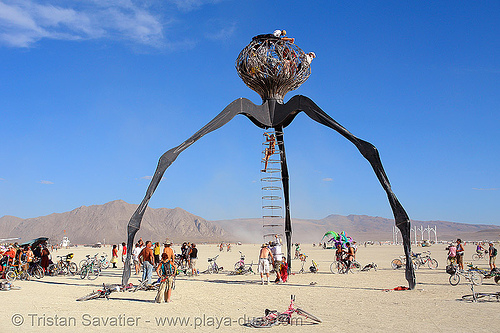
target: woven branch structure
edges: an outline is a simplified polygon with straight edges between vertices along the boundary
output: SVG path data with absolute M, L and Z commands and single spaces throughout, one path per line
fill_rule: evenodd
M 271 99 L 283 101 L 285 94 L 296 89 L 309 78 L 311 73 L 310 64 L 307 60 L 306 54 L 296 45 L 274 36 L 264 35 L 263 37 L 257 36 L 240 52 L 235 65 L 238 74 L 247 86 L 258 93 L 264 101 Z

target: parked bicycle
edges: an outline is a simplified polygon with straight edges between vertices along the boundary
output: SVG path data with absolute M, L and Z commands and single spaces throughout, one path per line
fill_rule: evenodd
M 254 272 L 252 268 L 253 264 L 253 260 L 250 264 L 245 264 L 245 255 L 240 251 L 239 250 L 240 256 L 240 260 L 236 262 L 234 266 L 234 270 L 231 274 L 238 275 L 246 274 L 250 273 L 254 274 Z
M 373 270 L 377 271 L 377 264 L 373 262 L 371 263 L 370 263 L 366 265 L 362 268 L 360 270 L 361 272 L 368 271 L 372 269 L 375 269 Z
M 291 302 L 287 310 L 281 313 L 277 311 L 273 311 L 266 309 L 264 317 L 257 317 L 250 321 L 249 325 L 253 327 L 259 328 L 264 327 L 270 327 L 281 324 L 294 324 L 301 325 L 303 319 L 309 320 L 316 324 L 320 323 L 323 321 L 315 316 L 295 306 L 295 296 L 291 294 Z M 295 313 L 299 315 L 303 318 L 292 319 L 292 314 Z
M 136 292 L 137 290 L 150 291 L 150 290 L 157 291 L 159 288 L 161 282 L 161 278 L 159 278 L 151 284 L 149 284 L 148 285 L 147 280 L 141 281 L 139 281 L 139 284 L 131 289 L 132 292 Z
M 208 266 L 207 270 L 202 273 L 206 273 L 210 274 L 214 273 L 220 273 L 218 272 L 222 271 L 223 267 L 219 267 L 216 261 L 219 256 L 220 255 L 218 255 L 213 258 L 209 258 L 208 261 Z
M 5 275 L 5 277 L 8 282 L 12 282 L 16 280 L 16 279 L 21 280 L 30 280 L 30 275 L 28 274 L 27 270 L 22 267 L 24 265 L 17 264 L 16 265 L 10 266 L 8 270 Z
M 496 284 L 500 284 L 500 269 L 496 268 L 490 271 L 490 270 L 479 269 L 476 265 L 474 267 L 472 263 L 467 263 L 468 270 L 470 271 L 474 271 L 482 275 L 482 277 L 486 279 L 493 278 Z
M 85 264 L 83 266 L 80 271 L 80 278 L 83 279 L 88 278 L 89 280 L 93 280 L 97 279 L 100 275 L 101 271 L 100 267 L 96 261 L 92 260 Z
M 438 263 L 436 259 L 431 258 L 430 253 L 431 255 L 430 251 L 425 251 L 421 253 L 416 253 L 412 254 L 412 259 L 415 264 L 415 266 L 419 266 L 416 268 L 418 268 L 423 265 L 427 264 L 428 268 L 433 269 L 437 269 L 438 267 Z
M 406 256 L 404 255 L 402 255 L 398 257 L 400 258 L 393 259 L 391 263 L 391 267 L 396 270 L 401 268 L 406 267 Z M 419 267 L 412 258 L 412 263 L 414 267 L 415 271 Z
M 64 256 L 58 256 L 56 257 L 60 259 L 54 264 L 50 264 L 57 266 L 55 267 L 49 267 L 49 271 L 53 272 L 54 273 L 66 275 L 69 274 L 75 275 L 78 271 L 78 267 L 76 263 L 72 262 L 71 261 L 74 255 L 73 253 L 70 253 Z

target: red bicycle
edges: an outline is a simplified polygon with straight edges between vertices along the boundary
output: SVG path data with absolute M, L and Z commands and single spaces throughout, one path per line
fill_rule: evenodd
M 323 322 L 322 320 L 315 316 L 295 306 L 295 295 L 291 295 L 291 302 L 287 310 L 281 313 L 274 311 L 266 309 L 266 315 L 263 317 L 257 317 L 251 320 L 249 324 L 254 327 L 258 328 L 263 327 L 269 327 L 282 324 L 287 325 L 302 325 L 302 318 L 293 319 L 291 314 L 295 313 L 311 321 L 315 324 Z

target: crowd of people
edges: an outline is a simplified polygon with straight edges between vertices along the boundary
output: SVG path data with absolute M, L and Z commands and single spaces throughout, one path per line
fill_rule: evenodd
M 448 258 L 447 256 L 448 265 L 457 265 L 460 269 L 464 270 L 464 255 L 465 253 L 464 246 L 461 239 L 457 239 L 456 242 L 450 243 L 446 249 L 448 252 Z M 487 255 L 490 258 L 488 258 L 490 270 L 493 271 L 496 267 L 496 262 L 497 250 L 494 246 L 493 242 L 489 242 L 487 249 L 481 241 L 476 244 L 476 253 L 481 256 Z
M 6 246 L 0 246 L 0 275 L 3 279 L 9 267 L 14 266 L 21 270 L 28 270 L 32 265 L 39 264 L 45 272 L 52 262 L 48 244 L 46 241 L 38 243 L 34 246 L 26 244 L 21 246 L 17 242 Z

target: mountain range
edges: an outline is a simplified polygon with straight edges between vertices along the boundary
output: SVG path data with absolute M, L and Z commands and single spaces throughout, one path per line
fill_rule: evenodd
M 73 244 L 91 244 L 96 242 L 115 243 L 126 241 L 127 224 L 137 206 L 120 200 L 116 200 L 102 205 L 82 206 L 71 211 L 33 218 L 24 219 L 12 216 L 4 216 L 0 218 L 0 238 L 21 237 L 21 242 L 43 236 L 59 241 L 66 235 Z M 246 243 L 259 243 L 263 240 L 262 218 L 255 218 L 209 221 L 179 208 L 170 209 L 166 208 L 154 209 L 147 207 L 141 227 L 136 237 L 161 241 L 168 238 L 176 243 L 184 241 L 202 242 L 239 241 Z M 345 231 L 347 235 L 359 241 L 379 241 L 392 240 L 393 219 L 360 215 L 330 215 L 322 219 L 292 219 L 293 242 L 318 242 L 326 232 L 332 230 L 338 232 Z M 481 224 L 470 224 L 442 221 L 412 221 L 413 226 L 436 227 L 439 240 L 452 240 L 458 237 L 468 240 L 500 239 L 500 226 Z

